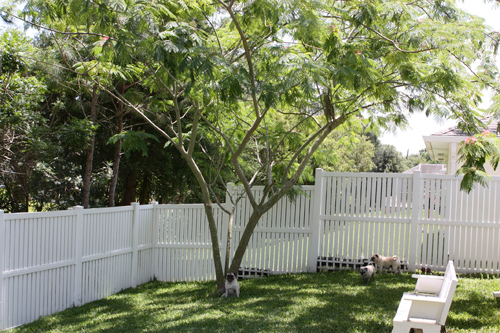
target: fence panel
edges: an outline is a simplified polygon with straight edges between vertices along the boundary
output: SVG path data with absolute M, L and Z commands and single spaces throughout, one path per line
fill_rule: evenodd
M 419 251 L 417 267 L 425 266 L 434 269 L 441 270 L 445 269 L 447 260 L 453 260 L 455 264 L 457 271 L 465 273 L 478 273 L 480 272 L 498 274 L 500 273 L 500 249 L 499 245 L 500 233 L 500 224 L 496 223 L 488 223 L 480 222 L 476 223 L 464 222 L 444 222 L 440 224 L 421 224 L 421 233 L 418 241 Z
M 157 268 L 157 279 L 161 281 L 194 281 L 215 280 L 215 272 L 212 251 L 212 242 L 208 222 L 203 204 L 188 204 L 184 205 L 158 205 L 155 216 L 158 220 L 158 240 L 156 245 L 157 260 L 154 264 Z M 227 215 L 219 207 L 215 207 L 213 210 L 218 232 L 219 246 L 225 249 L 225 239 L 227 239 Z
M 155 224 L 154 205 L 142 205 L 139 210 L 140 214 L 139 221 L 138 252 L 137 275 L 137 284 L 142 284 L 151 280 L 154 277 L 152 263 L 153 265 L 154 240 L 153 231 Z
M 0 328 L 8 328 L 17 326 L 65 309 L 74 305 L 78 305 L 105 297 L 131 286 L 132 258 L 132 231 L 133 207 L 117 207 L 100 209 L 78 209 L 56 212 L 3 214 L 3 263 L 1 281 L 3 301 L 0 305 Z M 138 256 L 137 270 L 139 284 L 148 281 L 152 278 L 151 272 L 152 241 L 147 239 L 151 234 L 153 221 L 150 207 L 143 207 L 142 217 L 139 218 L 138 230 L 141 246 Z M 81 222 L 81 230 L 76 227 Z M 82 220 L 78 222 L 79 215 Z
M 4 262 L 2 276 L 3 299 L 2 328 L 17 326 L 34 320 L 42 316 L 66 309 L 73 305 L 74 261 L 75 250 L 73 246 L 76 235 L 76 217 L 73 211 L 56 212 L 31 214 L 26 213 L 4 214 L 4 244 L 0 244 L 4 250 Z
M 312 203 L 311 198 L 314 191 L 314 186 L 303 186 L 300 194 L 296 195 L 292 200 L 286 197 L 281 199 L 278 203 L 262 216 L 251 238 L 241 264 L 240 270 L 246 277 L 251 277 L 254 272 L 257 277 L 263 272 L 269 274 L 290 273 L 303 272 L 307 271 L 307 260 L 308 240 L 311 232 L 310 225 L 310 219 L 312 211 Z M 233 229 L 232 244 L 233 253 L 237 247 L 252 212 L 252 208 L 247 197 L 239 201 L 235 211 L 235 221 Z M 257 201 L 261 199 L 264 187 L 258 186 L 253 188 L 253 194 Z
M 469 194 L 459 190 L 461 178 L 447 175 L 417 175 L 418 193 L 413 193 L 413 175 L 387 174 L 337 173 L 322 172 L 324 188 L 320 208 L 320 252 L 321 260 L 340 262 L 359 262 L 373 254 L 390 255 L 397 254 L 404 261 L 411 263 L 412 267 L 427 267 L 437 270 L 444 270 L 448 259 L 457 260 L 457 270 L 464 272 L 485 272 L 498 273 L 499 262 L 498 231 L 500 211 L 496 204 L 500 198 L 500 177 L 494 177 L 488 188 L 478 187 Z M 412 246 L 416 246 L 414 258 L 410 256 Z M 412 236 L 411 226 L 414 222 L 416 227 Z
M 369 173 L 335 173 L 323 172 L 324 194 L 321 198 L 320 229 L 320 251 L 319 256 L 325 261 L 337 264 L 344 262 L 361 262 L 375 253 L 386 256 L 397 254 L 403 260 L 408 260 L 410 243 L 409 238 L 411 218 L 412 201 L 412 175 L 377 174 Z
M 494 176 L 488 187 L 478 186 L 468 194 L 460 190 L 460 178 L 452 176 L 424 175 L 420 179 L 424 200 L 424 211 L 419 222 L 419 233 L 417 243 L 417 257 L 416 264 L 417 268 L 422 266 L 444 271 L 448 260 L 454 260 L 457 271 L 470 273 L 481 272 L 500 274 L 500 254 L 499 241 L 500 215 L 497 203 L 500 198 L 500 178 Z
M 82 283 L 82 304 L 106 297 L 130 286 L 130 273 L 132 269 L 132 238 L 133 206 L 95 209 L 85 209 L 83 216 Z

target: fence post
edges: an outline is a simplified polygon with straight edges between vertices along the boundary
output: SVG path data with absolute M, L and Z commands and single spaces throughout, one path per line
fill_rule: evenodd
M 413 174 L 413 190 L 411 203 L 412 211 L 410 233 L 410 248 L 408 262 L 408 269 L 411 271 L 415 271 L 416 265 L 416 255 L 418 235 L 418 223 L 420 218 L 422 203 L 422 198 L 420 188 L 420 172 L 416 170 Z
M 151 225 L 152 229 L 151 234 L 152 245 L 151 260 L 151 274 L 153 279 L 157 278 L 158 274 L 157 271 L 158 259 L 158 255 L 156 245 L 158 241 L 158 230 L 159 218 L 157 209 L 158 205 L 158 201 L 152 201 L 153 209 Z
M 317 272 L 317 259 L 319 254 L 320 248 L 320 231 L 321 227 L 320 220 L 321 205 L 323 193 L 323 171 L 320 167 L 315 170 L 315 186 L 314 193 L 312 197 L 313 203 L 312 201 L 313 206 L 310 223 L 309 222 L 310 233 L 308 245 L 307 272 Z
M 82 304 L 82 273 L 83 269 L 82 265 L 83 243 L 83 214 L 84 206 L 75 206 L 73 209 L 75 213 L 76 217 L 76 223 L 75 246 L 75 273 L 74 296 L 74 306 L 78 306 Z
M 4 257 L 5 235 L 5 230 L 4 211 L 0 209 L 0 330 L 5 329 L 4 320 L 4 306 L 3 287 L 4 283 L 3 279 L 4 263 Z
M 235 186 L 231 183 L 227 183 L 226 186 L 226 194 L 225 203 L 227 203 L 231 202 L 230 195 L 231 194 L 233 193 L 233 186 Z
M 131 287 L 134 288 L 137 286 L 137 282 L 138 260 L 138 243 L 139 223 L 140 211 L 139 213 L 140 204 L 136 202 L 131 203 L 133 210 L 132 233 L 132 265 L 131 270 L 132 268 L 131 281 Z
M 219 239 L 220 243 L 219 246 L 222 265 L 224 269 L 225 266 L 226 254 L 228 242 L 229 223 L 229 219 L 230 215 L 225 212 L 222 208 L 217 206 L 219 211 L 221 224 L 220 227 L 220 235 Z M 230 200 L 220 204 L 225 209 L 230 211 L 232 207 Z M 232 253 L 234 250 L 231 246 Z M 233 242 L 231 237 L 231 239 L 231 245 Z M 228 199 L 226 196 L 226 200 Z M 234 224 L 234 219 L 233 222 Z M 230 255 L 231 257 L 231 252 Z

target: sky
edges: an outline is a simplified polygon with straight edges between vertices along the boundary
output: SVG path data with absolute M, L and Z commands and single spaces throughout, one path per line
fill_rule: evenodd
M 399 151 L 405 156 L 408 154 L 418 154 L 418 151 L 425 148 L 425 145 L 422 136 L 427 136 L 456 125 L 456 121 L 436 121 L 435 119 L 426 117 L 422 114 L 417 114 L 408 119 L 411 127 L 404 131 L 399 130 L 394 133 L 386 133 L 380 137 L 381 143 L 394 145 L 398 151 Z M 492 3 L 485 4 L 482 0 L 466 0 L 463 2 L 458 0 L 458 6 L 470 13 L 477 16 L 485 18 L 487 25 L 500 32 L 500 8 L 494 8 Z M 485 93 L 483 100 L 485 101 L 481 107 L 486 108 L 490 105 L 489 94 Z M 498 56 L 498 62 L 500 67 L 500 56 Z
M 410 126 L 405 130 L 398 130 L 393 133 L 389 132 L 383 134 L 380 138 L 381 143 L 394 145 L 405 157 L 408 154 L 418 154 L 419 150 L 424 149 L 425 145 L 422 136 L 427 136 L 456 125 L 456 121 L 444 120 L 440 120 L 426 117 L 422 114 L 414 114 L 409 119 Z M 494 8 L 491 2 L 485 4 L 483 0 L 457 0 L 458 6 L 472 14 L 482 17 L 486 20 L 486 24 L 500 32 L 500 8 Z M 488 94 L 486 92 L 484 98 L 483 108 L 487 108 L 490 104 Z M 0 18 L 0 28 L 5 25 Z M 498 57 L 500 67 L 500 54 Z

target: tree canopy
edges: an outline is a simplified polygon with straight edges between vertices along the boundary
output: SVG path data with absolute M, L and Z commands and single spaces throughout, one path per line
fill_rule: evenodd
M 482 21 L 456 8 L 453 1 L 354 0 L 350 1 L 319 0 L 189 1 L 80 0 L 62 1 L 32 0 L 27 2 L 21 14 L 17 15 L 5 8 L 5 14 L 22 19 L 30 26 L 40 29 L 52 48 L 46 62 L 59 58 L 55 69 L 73 74 L 89 94 L 94 88 L 113 105 L 117 116 L 133 112 L 182 157 L 195 178 L 204 202 L 211 232 L 218 288 L 223 288 L 223 271 L 237 271 L 249 240 L 262 215 L 291 190 L 311 175 L 314 160 L 322 146 L 329 144 L 328 138 L 341 139 L 338 131 L 356 127 L 370 128 L 407 125 L 407 116 L 415 112 L 457 119 L 464 128 L 477 133 L 480 115 L 477 110 L 483 88 L 495 86 L 496 72 L 492 58 L 500 39 L 485 28 Z M 230 179 L 242 187 L 253 209 L 231 264 L 222 267 L 218 236 L 212 206 L 219 201 L 220 191 Z M 266 185 L 265 196 L 256 198 L 250 188 L 257 183 Z M 126 135 L 120 119 L 115 134 Z M 477 70 L 471 69 L 478 59 L 481 63 Z
M 488 183 L 491 177 L 486 173 L 484 165 L 489 162 L 495 171 L 497 169 L 500 159 L 500 142 L 495 134 L 489 131 L 483 131 L 483 132 L 467 138 L 460 145 L 458 162 L 464 163 L 457 172 L 458 175 L 464 175 L 460 188 L 468 193 L 472 191 L 477 184 L 484 186 L 488 186 Z

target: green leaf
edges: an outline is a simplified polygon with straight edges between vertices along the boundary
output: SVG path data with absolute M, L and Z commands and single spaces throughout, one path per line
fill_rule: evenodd
M 143 131 L 136 131 L 126 130 L 113 136 L 109 138 L 107 144 L 115 144 L 121 140 L 122 142 L 122 149 L 124 152 L 126 157 L 130 159 L 130 153 L 136 151 L 142 153 L 143 156 L 148 156 L 147 141 L 148 139 L 152 139 L 159 142 L 158 138 L 152 134 L 146 133 Z

